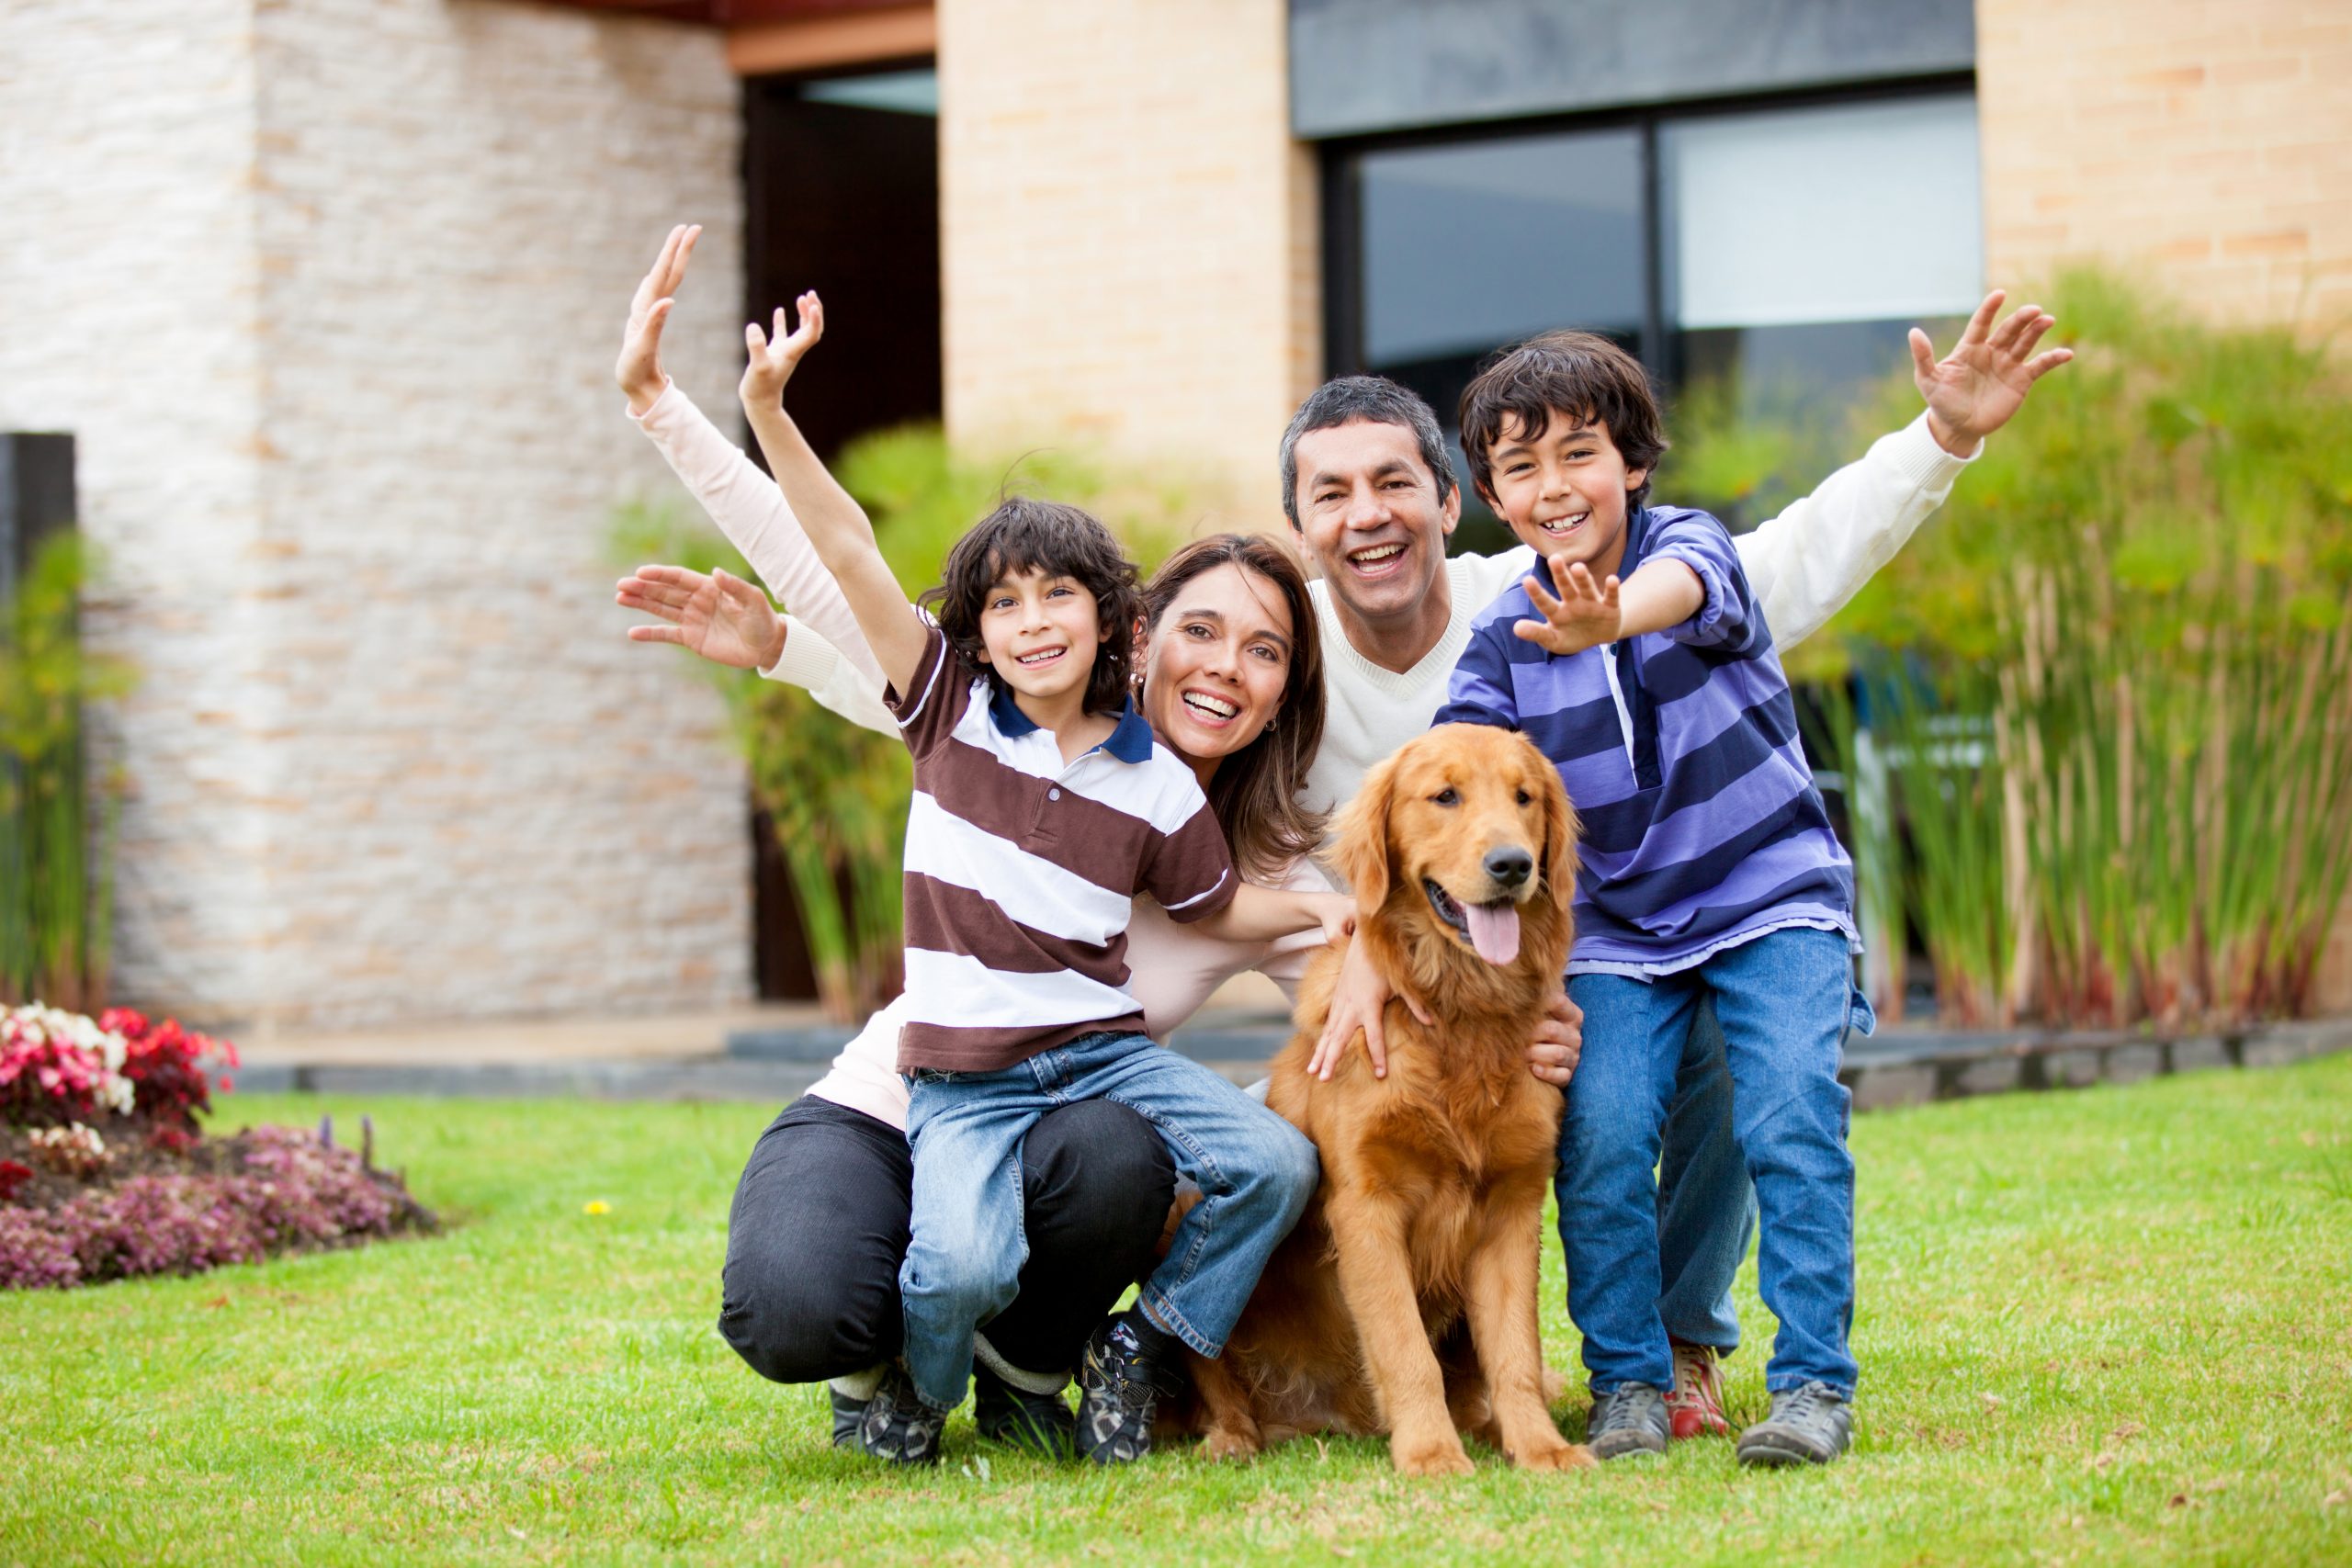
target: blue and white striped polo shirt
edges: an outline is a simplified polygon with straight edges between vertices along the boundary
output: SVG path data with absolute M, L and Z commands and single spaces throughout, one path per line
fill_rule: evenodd
M 1790 688 L 1727 530 L 1702 511 L 1652 507 L 1629 515 L 1622 579 L 1649 560 L 1672 558 L 1690 567 L 1705 589 L 1702 609 L 1683 626 L 1560 658 L 1512 634 L 1515 622 L 1540 618 L 1523 584 L 1510 589 L 1478 615 L 1435 723 L 1473 722 L 1521 730 L 1556 764 L 1585 832 L 1576 902 L 1577 931 L 1568 972 L 1657 976 L 1689 968 L 1722 950 L 1785 926 L 1838 930 L 1858 949 L 1851 863 L 1832 829 L 1802 751 Z M 1535 568 L 1550 588 L 1548 562 Z

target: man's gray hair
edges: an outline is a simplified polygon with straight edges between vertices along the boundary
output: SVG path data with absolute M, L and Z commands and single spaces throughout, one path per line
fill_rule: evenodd
M 1458 486 L 1449 447 L 1430 404 L 1409 389 L 1380 376 L 1361 375 L 1333 378 L 1317 389 L 1299 407 L 1281 439 L 1280 458 L 1283 508 L 1295 530 L 1302 525 L 1296 499 L 1297 478 L 1296 446 L 1303 434 L 1360 422 L 1392 424 L 1409 430 L 1416 440 L 1420 457 L 1435 479 L 1441 500 Z

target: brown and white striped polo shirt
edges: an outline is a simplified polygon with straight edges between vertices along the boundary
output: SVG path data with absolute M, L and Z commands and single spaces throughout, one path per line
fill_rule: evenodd
M 1219 910 L 1233 898 L 1238 881 L 1222 832 L 1191 769 L 1159 742 L 1131 703 L 1109 739 L 1065 765 L 1057 741 L 957 655 L 935 625 L 908 694 L 885 694 L 914 759 L 914 787 L 905 847 L 905 1018 L 899 1043 L 898 1069 L 998 1070 L 1091 1032 L 1145 1029 L 1141 1011 L 1126 990 L 1125 934 L 1135 895 L 1150 894 L 1176 921 L 1190 922 Z

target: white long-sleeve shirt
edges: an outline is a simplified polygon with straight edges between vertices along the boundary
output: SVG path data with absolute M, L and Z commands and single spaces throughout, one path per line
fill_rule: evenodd
M 637 422 L 785 608 L 790 626 L 784 653 L 767 676 L 805 687 L 827 709 L 885 734 L 898 729 L 880 699 L 884 680 L 838 586 L 824 570 L 780 491 L 673 383 Z M 1905 542 L 1944 499 L 1967 459 L 1951 457 L 1932 438 L 1922 417 L 1875 442 L 1862 458 L 1833 473 L 1814 493 L 1736 541 L 1749 584 L 1781 649 L 1819 629 Z M 1492 557 L 1457 556 L 1445 562 L 1453 607 L 1445 631 L 1411 670 L 1392 672 L 1363 657 L 1349 640 L 1323 581 L 1310 583 L 1323 649 L 1327 699 L 1325 738 L 1305 789 L 1309 805 L 1328 811 L 1351 797 L 1366 771 L 1430 725 L 1477 613 L 1532 570 L 1535 552 L 1523 546 Z M 1129 988 L 1159 1039 L 1184 1022 L 1227 978 L 1255 967 L 1293 991 L 1319 935 L 1309 932 L 1272 945 L 1220 942 L 1171 921 L 1148 900 L 1139 900 L 1128 931 Z M 895 1070 L 899 1020 L 890 1007 L 876 1014 L 809 1092 L 904 1128 L 907 1093 Z M 1312 863 L 1301 863 L 1289 880 L 1293 886 L 1329 886 Z

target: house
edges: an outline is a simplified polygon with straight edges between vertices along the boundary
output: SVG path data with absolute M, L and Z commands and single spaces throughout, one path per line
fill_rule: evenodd
M 672 484 L 624 417 L 608 372 L 628 294 L 673 220 L 707 226 L 670 350 L 691 394 L 729 424 L 741 321 L 808 285 L 826 292 L 837 329 L 807 377 L 820 439 L 933 415 L 962 440 L 1076 434 L 1223 475 L 1274 526 L 1273 443 L 1297 397 L 1329 371 L 1383 369 L 1447 406 L 1480 348 L 1566 320 L 1618 333 L 1661 373 L 1838 381 L 1882 364 L 1911 321 L 1963 311 L 1980 291 L 2086 253 L 2125 256 L 2222 316 L 2339 320 L 2352 299 L 2352 17 L 2317 2 L 2018 0 L 119 0 L 86 6 L 0 0 L 0 429 L 74 434 L 82 525 L 107 561 L 86 635 L 144 671 L 101 739 L 127 786 L 119 826 L 118 988 L 251 1030 L 463 1016 L 708 1007 L 750 995 L 759 913 L 747 793 L 715 699 L 621 634 L 605 542 L 615 502 Z

